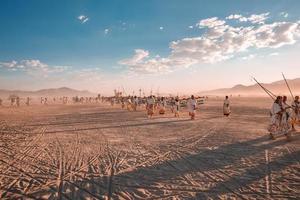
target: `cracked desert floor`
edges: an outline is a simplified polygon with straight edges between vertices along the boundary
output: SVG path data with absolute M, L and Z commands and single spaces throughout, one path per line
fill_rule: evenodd
M 208 99 L 205 104 L 200 106 L 195 121 L 189 120 L 187 112 L 182 108 L 180 118 L 174 118 L 169 109 L 165 115 L 157 115 L 152 119 L 147 119 L 145 109 L 141 108 L 136 112 L 130 112 L 121 109 L 119 105 L 112 107 L 107 104 L 73 105 L 51 105 L 46 106 L 34 105 L 27 107 L 14 108 L 4 107 L 0 108 L 0 199 L 297 199 L 300 195 L 300 126 L 298 132 L 294 132 L 291 141 L 287 141 L 285 137 L 280 137 L 275 140 L 269 140 L 266 128 L 269 122 L 268 113 L 272 102 L 266 98 L 253 99 L 239 98 L 231 98 L 232 115 L 228 118 L 222 117 L 222 99 Z

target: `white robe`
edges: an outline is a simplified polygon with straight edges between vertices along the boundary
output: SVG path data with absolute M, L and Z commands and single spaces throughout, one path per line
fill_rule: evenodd
M 274 124 L 279 125 L 280 120 L 280 116 L 279 113 L 281 110 L 281 106 L 277 103 L 273 103 L 273 104 L 270 111 L 271 113 L 271 124 Z
M 139 104 L 139 99 L 137 98 L 134 99 L 134 104 L 137 105 Z
M 291 113 L 291 118 L 295 121 L 296 121 L 300 120 L 300 101 L 299 103 L 293 102 L 292 105 L 293 111 Z M 296 113 L 296 112 L 295 108 L 296 110 L 298 107 L 298 113 Z
M 153 105 L 155 102 L 154 98 L 148 98 L 147 101 L 148 106 L 149 105 Z
M 224 100 L 223 109 L 223 113 L 226 114 L 230 114 L 231 113 L 230 108 L 230 101 L 227 99 Z
M 188 111 L 191 113 L 195 113 L 196 109 L 197 102 L 196 99 L 189 99 L 187 105 L 188 107 Z

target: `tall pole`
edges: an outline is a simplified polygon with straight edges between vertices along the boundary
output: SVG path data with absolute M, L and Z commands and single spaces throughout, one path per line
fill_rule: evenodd
M 252 77 L 255 82 L 270 96 L 274 101 L 276 97 L 276 95 L 274 94 L 263 86 L 253 77 Z M 294 110 L 296 109 L 294 108 L 288 104 L 286 102 L 286 105 L 290 107 Z
M 294 102 L 294 96 L 290 88 L 286 78 L 285 77 L 283 73 L 282 74 L 282 75 L 286 84 L 288 88 L 290 93 L 293 100 Z
M 263 86 L 253 77 L 252 77 L 255 82 L 270 96 L 273 100 L 276 98 L 276 95 L 275 95 L 270 91 Z

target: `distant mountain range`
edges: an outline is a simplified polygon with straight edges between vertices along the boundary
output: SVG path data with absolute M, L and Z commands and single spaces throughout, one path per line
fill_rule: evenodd
M 265 96 L 267 95 L 261 88 L 258 84 L 251 85 L 247 86 L 239 84 L 231 88 L 225 88 L 217 89 L 213 90 L 203 91 L 198 94 L 203 95 L 233 95 L 238 96 L 236 95 L 249 96 Z M 260 83 L 269 90 L 276 95 L 290 95 L 290 93 L 284 80 L 274 82 L 270 83 Z M 300 95 L 300 78 L 296 78 L 298 79 L 293 79 L 287 80 L 288 83 L 294 95 Z
M 45 89 L 35 91 L 31 91 L 13 90 L 6 90 L 0 89 L 0 97 L 5 98 L 11 95 L 16 95 L 22 97 L 53 97 L 70 96 L 68 97 L 75 96 L 95 96 L 98 94 L 95 94 L 86 90 L 82 90 L 82 91 L 69 88 L 65 87 L 63 87 L 59 88 Z
M 53 97 L 70 96 L 68 97 L 77 96 L 96 96 L 97 94 L 90 92 L 86 90 L 77 90 L 66 87 L 57 88 L 45 89 L 34 91 L 12 90 L 8 90 L 0 89 L 0 98 L 6 98 L 12 95 L 16 95 L 22 97 Z M 203 95 L 207 96 L 212 95 L 230 95 L 239 96 L 237 95 L 246 96 L 266 96 L 265 92 L 261 88 L 258 84 L 251 85 L 247 86 L 239 84 L 231 88 L 224 88 L 199 92 L 198 95 Z M 272 92 L 277 95 L 290 95 L 289 91 L 284 80 L 274 82 L 270 83 L 262 83 L 262 85 Z M 300 78 L 296 78 L 298 79 L 293 79 L 287 80 L 294 95 L 300 95 Z

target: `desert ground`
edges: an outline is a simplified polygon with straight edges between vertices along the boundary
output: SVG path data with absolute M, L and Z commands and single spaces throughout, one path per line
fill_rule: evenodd
M 196 120 L 190 121 L 186 109 L 182 109 L 180 118 L 174 118 L 169 109 L 165 115 L 155 115 L 153 119 L 147 119 L 145 109 L 141 108 L 136 112 L 122 110 L 120 104 L 112 107 L 108 104 L 60 105 L 43 105 L 22 106 L 18 108 L 0 107 L 0 199 L 297 199 L 300 195 L 300 132 L 294 132 L 291 141 L 287 141 L 285 137 L 280 137 L 275 140 L 269 140 L 267 129 L 269 118 L 268 114 L 272 101 L 267 98 L 231 98 L 232 115 L 228 118 L 222 116 L 222 98 L 210 98 L 198 108 Z

